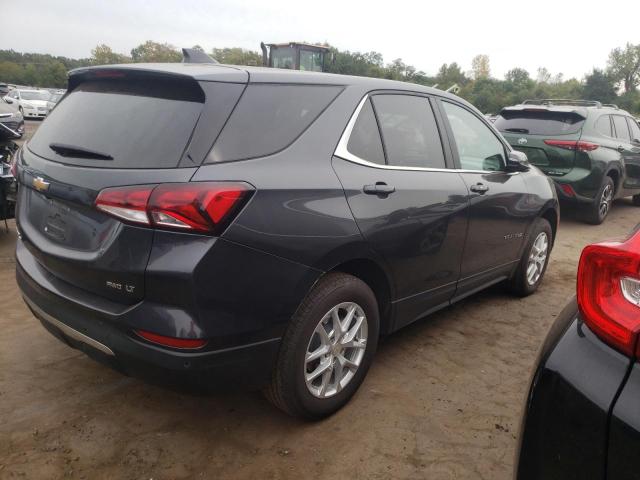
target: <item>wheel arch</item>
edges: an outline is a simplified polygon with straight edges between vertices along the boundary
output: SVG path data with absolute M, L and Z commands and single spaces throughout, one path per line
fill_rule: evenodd
M 390 332 L 392 328 L 392 300 L 393 296 L 392 289 L 392 285 L 389 276 L 383 267 L 376 261 L 370 258 L 363 257 L 361 258 L 349 259 L 333 266 L 327 273 L 336 272 L 340 272 L 352 275 L 361 280 L 370 287 L 377 299 L 380 317 L 380 333 L 385 334 Z
M 605 175 L 609 177 L 613 180 L 614 186 L 614 195 L 617 195 L 620 190 L 622 176 L 620 167 L 617 165 L 612 165 L 607 171 Z
M 559 215 L 555 208 L 549 206 L 541 212 L 540 218 L 547 220 L 550 224 L 552 232 L 552 246 L 554 243 L 556 238 L 559 220 Z

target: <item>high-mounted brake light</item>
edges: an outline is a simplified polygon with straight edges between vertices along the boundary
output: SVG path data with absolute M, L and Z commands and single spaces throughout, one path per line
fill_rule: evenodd
M 624 242 L 611 242 L 589 245 L 582 252 L 578 269 L 577 286 L 577 295 L 578 305 L 585 323 L 606 342 L 629 356 L 640 356 L 640 346 L 637 340 L 640 329 L 640 231 Z
M 207 340 L 201 339 L 191 339 L 171 337 L 165 336 L 142 330 L 135 330 L 135 333 L 142 338 L 148 341 L 162 346 L 180 349 L 197 349 L 201 348 L 207 344 Z
M 100 192 L 95 202 L 96 208 L 127 222 L 144 225 L 149 225 L 157 228 L 199 232 L 213 234 L 219 233 L 228 223 L 248 199 L 253 190 L 250 185 L 238 182 L 192 182 L 188 183 L 132 186 L 109 188 Z
M 600 145 L 589 142 L 583 141 L 557 140 L 548 139 L 550 140 L 544 140 L 545 144 L 559 148 L 570 150 L 586 152 L 596 150 Z

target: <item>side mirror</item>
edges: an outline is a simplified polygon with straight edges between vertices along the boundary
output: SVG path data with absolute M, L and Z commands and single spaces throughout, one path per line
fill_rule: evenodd
M 531 168 L 526 154 L 519 151 L 513 150 L 509 152 L 507 163 L 507 171 L 527 171 Z

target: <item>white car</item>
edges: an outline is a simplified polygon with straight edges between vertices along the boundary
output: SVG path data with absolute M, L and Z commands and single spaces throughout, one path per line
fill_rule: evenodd
M 17 108 L 22 113 L 25 118 L 44 118 L 48 112 L 47 102 L 51 95 L 47 90 L 24 89 L 14 89 L 5 97 L 4 97 L 7 102 Z

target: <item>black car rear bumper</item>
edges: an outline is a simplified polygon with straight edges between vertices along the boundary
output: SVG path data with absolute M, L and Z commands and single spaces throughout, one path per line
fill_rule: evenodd
M 560 478 L 565 479 L 605 479 L 609 415 L 629 369 L 630 360 L 598 339 L 582 321 L 574 299 L 560 314 L 542 349 L 532 381 L 526 404 L 520 439 L 519 459 L 516 463 L 517 479 L 524 480 Z
M 70 346 L 81 350 L 89 356 L 124 373 L 167 386 L 193 386 L 199 389 L 213 390 L 234 388 L 247 389 L 260 388 L 269 382 L 273 366 L 278 352 L 280 337 L 269 338 L 238 344 L 221 345 L 218 341 L 199 350 L 189 351 L 164 348 L 148 342 L 136 336 L 127 317 L 135 308 L 129 308 L 117 313 L 107 311 L 106 306 L 96 303 L 79 302 L 63 290 L 47 288 L 51 280 L 19 240 L 16 270 L 17 282 L 28 306 L 49 332 Z
M 574 190 L 574 194 L 572 195 L 567 194 L 562 188 L 562 184 L 554 179 L 553 182 L 556 189 L 556 192 L 559 200 L 565 203 L 580 205 L 589 204 L 593 203 L 596 200 L 593 198 L 581 195 Z

